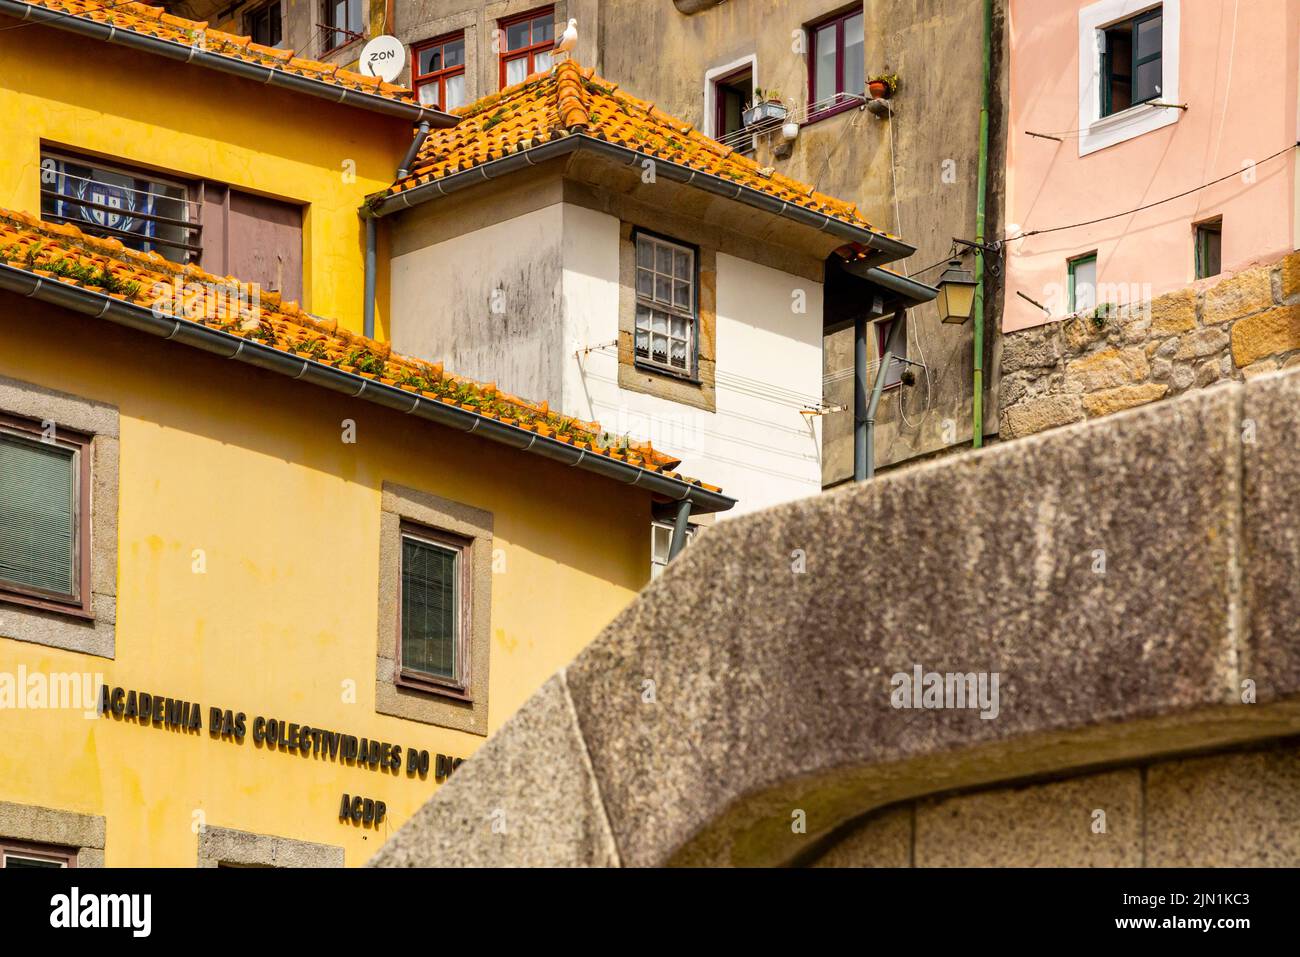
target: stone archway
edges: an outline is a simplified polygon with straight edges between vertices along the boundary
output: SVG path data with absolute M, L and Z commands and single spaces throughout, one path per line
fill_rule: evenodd
M 556 865 L 779 864 L 790 862 L 844 822 L 893 802 L 926 794 L 1300 733 L 1300 479 L 1300 375 L 1274 375 L 1194 393 L 1119 415 L 885 475 L 878 480 L 719 524 L 651 585 L 566 670 L 555 676 L 380 850 L 374 865 Z M 985 675 L 983 707 L 898 707 L 896 674 L 910 674 Z M 998 674 L 996 708 L 988 693 Z

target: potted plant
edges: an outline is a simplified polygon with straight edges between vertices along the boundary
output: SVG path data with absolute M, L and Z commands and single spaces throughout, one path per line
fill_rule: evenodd
M 896 92 L 900 82 L 897 73 L 875 75 L 869 78 L 868 85 L 868 90 L 871 96 L 876 99 L 890 99 Z
M 789 111 L 781 99 L 778 90 L 756 88 L 752 100 L 742 112 L 742 118 L 746 127 L 765 125 L 783 122 Z

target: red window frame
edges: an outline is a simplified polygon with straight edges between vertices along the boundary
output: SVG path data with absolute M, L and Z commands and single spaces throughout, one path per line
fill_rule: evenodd
M 438 85 L 438 109 L 446 110 L 446 81 L 455 76 L 465 74 L 465 52 L 462 48 L 462 59 L 460 65 L 433 71 L 427 74 L 419 74 L 420 54 L 430 49 L 459 41 L 464 45 L 465 39 L 464 29 L 412 45 L 412 87 L 418 98 L 420 89 L 434 84 Z M 443 61 L 445 64 L 446 58 L 444 49 Z
M 751 100 L 755 88 L 753 70 L 754 64 L 750 62 L 726 74 L 712 79 L 714 101 L 713 138 L 717 140 L 723 140 L 726 114 L 726 101 L 722 91 L 724 87 L 743 77 L 749 77 L 750 95 Z M 739 146 L 733 143 L 732 146 L 741 152 L 746 152 L 752 147 L 749 143 Z M 742 112 L 745 107 L 742 102 Z
M 556 43 L 555 30 L 555 9 L 553 5 L 538 8 L 522 14 L 499 20 L 498 25 L 503 49 L 499 52 L 499 88 L 506 88 L 507 63 L 526 57 L 528 68 L 525 75 L 530 77 L 535 71 L 535 58 L 537 53 L 551 51 Z M 552 22 L 552 38 L 511 50 L 505 49 L 505 40 L 510 27 L 522 22 L 533 20 L 546 15 L 550 15 Z M 532 29 L 530 25 L 530 41 L 532 37 Z
M 844 26 L 847 21 L 858 15 L 863 16 L 865 42 L 865 15 L 863 7 L 859 5 L 813 22 L 805 27 L 808 39 L 808 101 L 810 106 L 838 93 L 844 93 L 845 59 Z M 816 41 L 818 31 L 832 25 L 836 26 L 836 45 L 835 90 L 825 93 L 816 89 L 816 68 L 817 64 Z M 847 99 L 833 106 L 809 113 L 806 122 L 824 119 L 862 104 L 851 99 Z

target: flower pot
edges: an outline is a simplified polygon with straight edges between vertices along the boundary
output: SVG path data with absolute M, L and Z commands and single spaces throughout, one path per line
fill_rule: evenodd
M 767 101 L 753 105 L 743 111 L 742 118 L 746 127 L 771 125 L 782 122 L 786 117 L 788 112 L 784 104 L 776 101 Z
M 873 81 L 868 84 L 868 90 L 872 97 L 877 99 L 888 98 L 888 85 L 882 81 Z

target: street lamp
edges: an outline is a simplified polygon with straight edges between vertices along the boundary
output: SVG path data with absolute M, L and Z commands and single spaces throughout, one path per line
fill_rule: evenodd
M 961 261 L 955 258 L 949 261 L 948 267 L 941 275 L 937 286 L 938 294 L 936 301 L 941 319 L 944 323 L 963 324 L 972 317 L 977 282 L 970 271 L 962 267 Z

